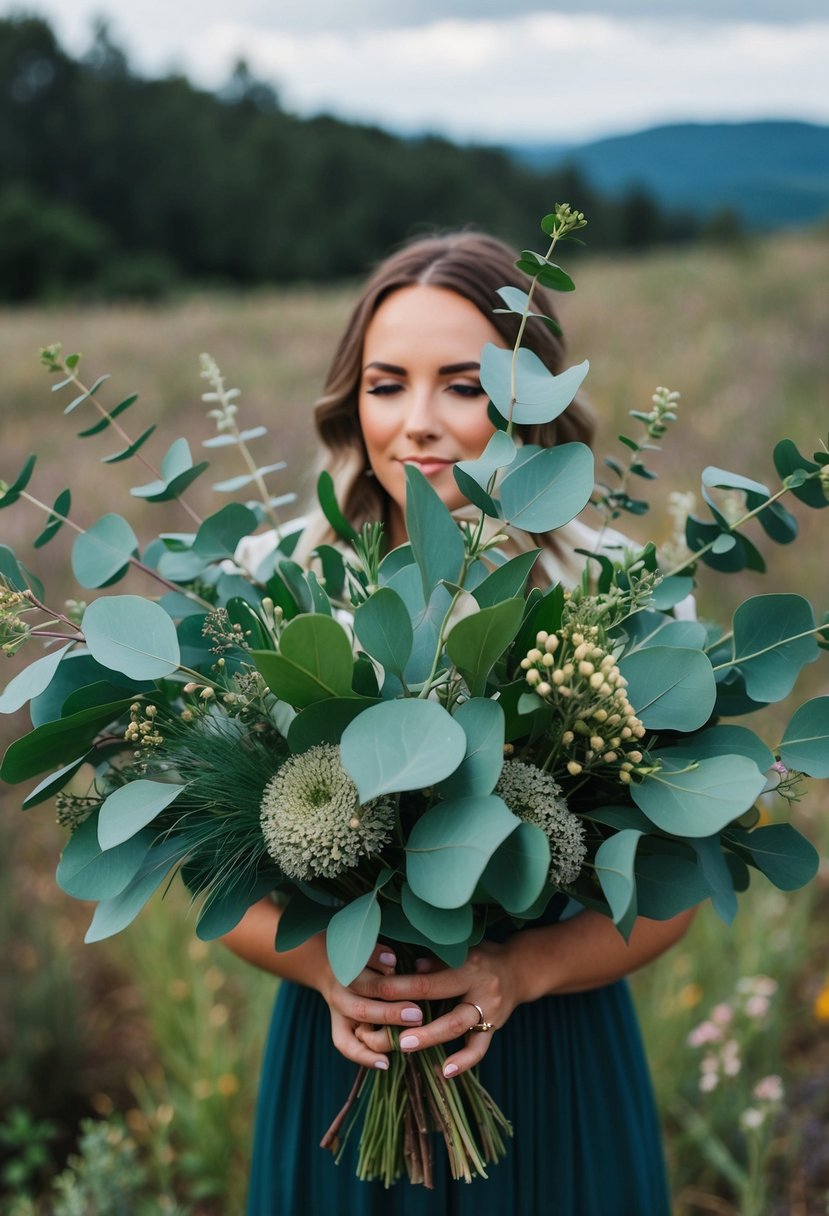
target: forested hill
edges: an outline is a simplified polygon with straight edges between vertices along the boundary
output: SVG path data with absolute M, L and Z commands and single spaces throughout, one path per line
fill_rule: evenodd
M 538 219 L 557 201 L 567 200 L 589 215 L 589 245 L 597 250 L 694 236 L 693 223 L 661 210 L 638 190 L 610 202 L 572 170 L 540 171 L 494 149 L 458 147 L 440 138 L 401 139 L 372 127 L 348 124 L 326 116 L 304 121 L 282 110 L 276 92 L 240 67 L 217 95 L 196 89 L 186 78 L 141 79 L 101 29 L 86 55 L 76 60 L 60 47 L 49 25 L 39 18 L 16 17 L 0 21 L 0 297 L 20 300 L 64 293 L 151 294 L 177 278 L 233 284 L 331 279 L 359 274 L 404 238 L 427 227 L 482 226 L 520 244 L 531 243 Z
M 829 127 L 792 121 L 757 121 L 737 123 L 692 123 L 668 125 L 568 148 L 557 145 L 527 145 L 516 150 L 520 163 L 547 172 L 567 165 L 584 174 L 595 188 L 612 196 L 622 195 L 638 184 L 654 196 L 663 207 L 688 207 L 703 215 L 729 207 L 749 226 L 770 229 L 816 223 L 829 216 Z

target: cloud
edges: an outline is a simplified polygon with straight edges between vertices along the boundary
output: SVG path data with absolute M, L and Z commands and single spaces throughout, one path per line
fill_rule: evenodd
M 255 72 L 276 82 L 288 107 L 307 113 L 325 110 L 407 131 L 440 130 L 460 139 L 509 140 L 524 138 L 566 142 L 667 121 L 794 117 L 829 121 L 829 96 L 825 88 L 825 65 L 829 56 L 829 22 L 779 27 L 757 23 L 722 24 L 714 37 L 709 24 L 701 21 L 624 21 L 602 16 L 545 14 L 497 20 L 446 19 L 411 28 L 293 33 L 224 22 L 202 29 L 190 44 L 188 60 L 204 79 L 216 82 L 236 55 L 245 55 Z
M 88 44 L 91 14 L 104 11 L 139 71 L 183 70 L 208 88 L 225 82 L 236 58 L 245 56 L 256 73 L 276 85 L 287 108 L 306 114 L 323 111 L 412 133 L 431 130 L 457 138 L 495 142 L 526 139 L 568 142 L 674 121 L 793 117 L 829 123 L 829 94 L 824 84 L 829 51 L 829 20 L 801 20 L 825 9 L 826 0 L 789 0 L 785 23 L 759 18 L 781 14 L 779 0 L 592 0 L 588 10 L 552 12 L 531 0 L 514 0 L 507 17 L 499 0 L 411 0 L 352 0 L 305 0 L 300 6 L 283 0 L 236 0 L 231 10 L 225 0 L 142 0 L 140 8 L 131 0 L 30 0 L 32 7 L 57 20 L 58 33 L 76 53 Z M 0 0 L 0 13 L 11 10 L 11 0 Z

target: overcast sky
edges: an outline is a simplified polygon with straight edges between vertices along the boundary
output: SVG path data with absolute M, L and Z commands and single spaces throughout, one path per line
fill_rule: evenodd
M 325 111 L 407 132 L 433 130 L 459 139 L 579 141 L 673 121 L 795 118 L 828 123 L 829 3 L 825 0 L 634 0 L 593 0 L 579 8 L 512 0 L 246 0 L 31 0 L 24 9 L 50 18 L 63 44 L 76 54 L 87 46 L 93 17 L 102 14 L 135 67 L 151 75 L 179 69 L 209 88 L 223 83 L 237 58 L 244 56 L 255 73 L 276 86 L 286 108 L 305 114 Z M 23 5 L 0 0 L 0 17 L 19 11 Z

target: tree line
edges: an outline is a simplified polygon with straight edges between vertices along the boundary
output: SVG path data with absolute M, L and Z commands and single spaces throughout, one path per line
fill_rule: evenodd
M 182 280 L 225 286 L 329 280 L 359 275 L 402 240 L 421 231 L 467 226 L 481 227 L 518 244 L 530 241 L 539 217 L 564 198 L 589 216 L 590 248 L 609 249 L 689 239 L 699 232 L 693 217 L 667 213 L 640 190 L 612 200 L 602 197 L 573 169 L 539 172 L 519 165 L 505 150 L 460 146 L 433 135 L 407 140 L 371 126 L 348 123 L 329 116 L 302 119 L 283 110 L 277 92 L 239 63 L 224 87 L 212 94 L 178 74 L 150 80 L 137 74 L 102 23 L 97 26 L 87 53 L 75 58 L 63 50 L 47 21 L 22 15 L 0 21 L 0 298 L 13 302 L 71 295 L 153 297 Z

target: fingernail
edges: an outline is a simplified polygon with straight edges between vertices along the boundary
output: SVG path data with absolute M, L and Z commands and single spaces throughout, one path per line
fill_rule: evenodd
M 384 1071 L 389 1069 L 389 1063 L 387 1059 L 376 1059 L 374 1065 L 374 1067 L 379 1070 L 384 1070 Z
M 459 1072 L 459 1068 L 455 1063 L 451 1063 L 446 1065 L 443 1071 L 444 1077 L 449 1078 L 453 1076 Z
M 405 1022 L 413 1023 L 422 1021 L 422 1013 L 420 1009 L 412 1007 L 407 1007 L 402 1010 L 401 1015 L 401 1019 Z
M 390 952 L 382 952 L 379 956 L 379 960 L 382 965 L 389 966 L 396 966 L 396 956 Z
M 416 1048 L 419 1046 L 419 1039 L 414 1035 L 403 1035 L 399 1041 L 399 1046 L 405 1050 Z

